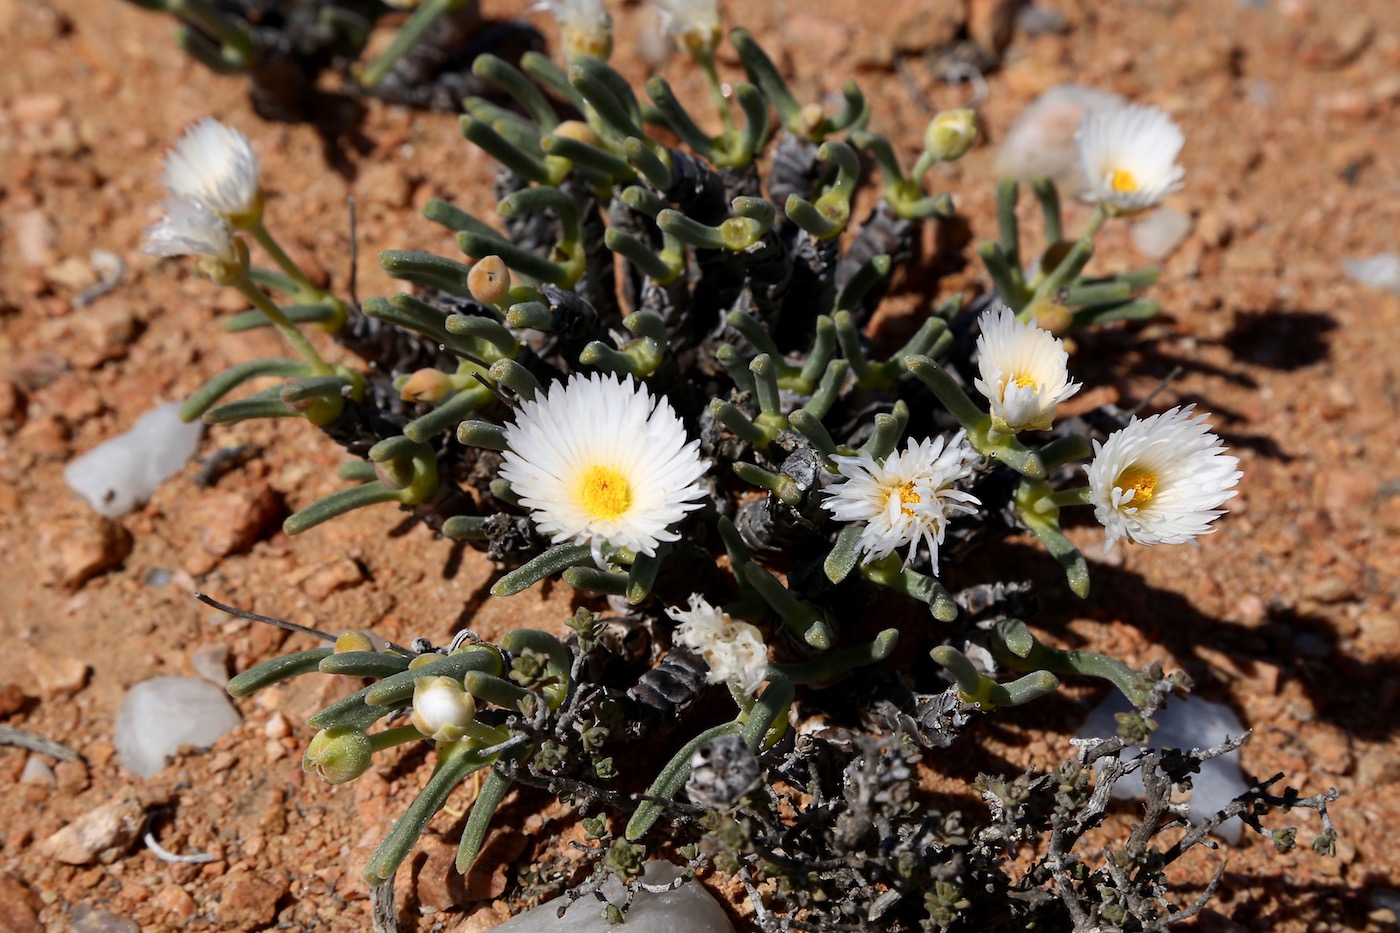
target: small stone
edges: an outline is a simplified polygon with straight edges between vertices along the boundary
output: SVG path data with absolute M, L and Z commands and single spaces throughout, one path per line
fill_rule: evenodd
M 967 0 L 967 33 L 980 50 L 998 61 L 1011 40 L 1016 22 L 1016 14 L 1023 4 L 1023 0 Z
M 174 884 L 167 884 L 153 897 L 152 902 L 156 908 L 169 915 L 182 924 L 188 921 L 198 911 L 198 905 L 194 898 L 178 885 Z
M 191 654 L 191 666 L 200 677 L 220 687 L 225 686 L 230 678 L 228 668 L 230 653 L 228 646 L 222 643 L 200 645 Z
M 457 846 L 436 835 L 426 835 L 420 838 L 417 848 L 426 855 L 414 874 L 415 890 L 418 901 L 424 908 L 442 911 L 465 905 L 468 901 L 464 879 L 455 866 Z M 500 891 L 486 897 L 495 897 L 504 892 L 504 881 Z
M 1371 747 L 1356 760 L 1355 777 L 1358 787 L 1374 788 L 1384 785 L 1400 783 L 1400 758 L 1385 746 L 1378 745 Z
M 0 873 L 0 929 L 6 933 L 44 933 L 46 927 L 38 920 L 43 903 L 39 896 L 23 882 L 8 873 Z
M 270 740 L 279 740 L 291 736 L 292 730 L 289 720 L 280 712 L 274 712 L 264 726 L 264 735 Z
M 194 454 L 202 434 L 200 423 L 187 424 L 179 417 L 180 405 L 173 402 L 158 406 L 140 417 L 129 431 L 108 440 L 70 462 L 64 469 L 63 476 L 68 486 L 88 500 L 94 510 L 106 517 L 115 517 L 125 514 L 150 497 L 162 482 L 180 470 Z
M 89 579 L 120 564 L 130 552 L 133 544 L 130 533 L 126 529 L 103 516 L 87 514 L 47 523 L 40 530 L 40 548 L 58 582 L 69 589 L 76 589 Z
M 133 305 L 127 301 L 108 300 L 86 308 L 72 319 L 72 330 L 75 344 L 71 349 L 69 358 L 76 370 L 83 371 L 92 370 L 108 362 L 125 357 L 128 348 L 138 335 L 141 325 Z M 185 432 L 194 435 L 196 445 L 201 431 L 200 424 L 183 425 Z M 172 435 L 178 433 L 181 426 L 172 423 L 170 427 Z
M 201 535 L 201 546 L 210 556 L 223 557 L 247 551 L 275 523 L 284 511 L 282 497 L 265 482 L 258 480 L 252 482 L 247 488 L 209 493 L 202 499 L 197 508 L 199 525 L 203 528 Z
M 237 726 L 240 720 L 224 691 L 203 679 L 167 676 L 144 681 L 132 687 L 117 714 L 114 737 L 117 757 L 121 764 L 141 778 L 149 778 L 164 768 L 168 758 L 187 745 L 205 749 Z
M 16 251 L 25 265 L 36 267 L 48 266 L 52 260 L 52 251 L 57 239 L 57 231 L 51 219 L 44 210 L 36 208 L 15 214 L 11 222 Z
M 38 684 L 41 695 L 47 699 L 62 696 L 70 696 L 81 691 L 86 684 L 90 669 L 84 661 L 69 657 L 58 657 L 42 652 L 37 652 L 30 657 L 30 667 Z
M 39 755 L 30 754 L 27 759 L 19 779 L 20 783 L 38 786 L 52 787 L 57 785 L 57 779 L 52 769 Z
M 1192 228 L 1192 220 L 1189 214 L 1170 208 L 1164 207 L 1156 210 L 1134 223 L 1131 229 L 1131 236 L 1134 247 L 1147 258 L 1159 262 L 1171 255 L 1190 233 Z
M 1224 271 L 1243 275 L 1266 276 L 1277 275 L 1280 269 L 1280 261 L 1274 250 L 1266 244 L 1255 242 L 1238 244 L 1226 251 L 1222 264 Z
M 1319 725 L 1314 733 L 1305 739 L 1308 748 L 1312 751 L 1316 767 L 1325 772 L 1336 775 L 1346 775 L 1351 769 L 1354 760 L 1351 750 L 1351 743 L 1347 736 L 1339 730 L 1329 726 Z
M 1351 280 L 1365 286 L 1382 289 L 1400 295 L 1400 254 L 1392 252 L 1384 252 L 1365 257 L 1346 259 L 1342 261 L 1343 270 Z
M 1330 576 L 1309 584 L 1303 591 L 1303 597 L 1325 604 L 1333 604 L 1354 598 L 1355 594 L 1354 587 L 1341 577 Z
M 25 695 L 20 687 L 13 683 L 0 684 L 0 719 L 5 719 L 24 709 L 26 701 Z
M 110 912 L 96 909 L 84 904 L 79 904 L 73 908 L 70 914 L 72 933 L 140 933 L 140 926 L 133 921 Z
M 627 914 L 625 929 L 629 933 L 732 933 L 733 928 L 723 908 L 698 882 L 691 880 L 672 890 L 659 893 L 639 892 Z M 596 900 L 576 902 L 561 919 L 556 916 L 560 905 L 556 902 L 548 902 L 521 914 L 494 928 L 496 933 L 611 933 L 618 928 L 610 925 Z M 682 869 L 667 862 L 651 861 L 646 868 L 642 879 L 653 885 L 665 885 L 681 876 Z M 603 885 L 602 893 L 611 903 L 621 904 L 624 894 L 621 883 L 614 878 Z
M 25 94 L 16 98 L 10 106 L 11 115 L 16 123 L 27 126 L 49 124 L 63 116 L 65 108 L 65 101 L 62 95 L 52 93 Z
M 87 865 L 96 862 L 110 864 L 123 855 L 136 839 L 145 820 L 145 811 L 135 798 L 121 798 L 90 811 L 39 843 L 39 850 L 55 860 L 72 865 Z
M 1372 508 L 1378 496 L 1381 485 L 1380 477 L 1371 470 L 1358 468 L 1338 467 L 1319 472 L 1314 482 L 1314 503 L 1330 512 L 1336 518 Z
M 388 160 L 374 163 L 361 172 L 357 180 L 356 189 L 365 204 L 379 204 L 392 208 L 403 208 L 409 204 L 412 194 L 412 189 L 404 173 L 402 164 L 396 160 Z
M 284 875 L 274 872 L 256 875 L 241 871 L 229 874 L 223 882 L 219 900 L 218 916 L 220 929 L 246 931 L 269 925 L 276 917 L 278 901 L 288 893 L 290 886 L 289 879 Z
M 68 761 L 60 761 L 53 768 L 60 790 L 74 797 L 88 788 L 91 784 L 90 776 L 87 765 L 80 759 Z
M 320 566 L 301 583 L 302 590 L 317 600 L 323 600 L 334 593 L 357 586 L 366 579 L 360 565 L 346 556 Z

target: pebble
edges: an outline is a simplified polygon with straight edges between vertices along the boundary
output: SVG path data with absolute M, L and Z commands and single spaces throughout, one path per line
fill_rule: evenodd
M 1096 109 L 1105 109 L 1124 105 L 1128 102 L 1119 95 L 1081 85 L 1061 84 L 1048 89 L 1029 105 L 1011 125 L 995 156 L 994 169 L 998 177 L 1028 181 L 1041 175 L 1072 183 L 1073 188 L 1063 195 L 1068 197 L 1083 185 L 1078 166 L 1078 152 L 1075 135 L 1086 112 Z
M 365 580 L 365 575 L 359 564 L 348 557 L 342 557 L 319 567 L 301 583 L 302 590 L 315 599 L 323 600 L 334 593 L 355 587 Z
M 23 263 L 33 267 L 44 267 L 49 265 L 52 260 L 52 251 L 57 240 L 57 231 L 49 215 L 42 209 L 36 208 L 13 215 L 12 224 L 15 247 Z
M 229 679 L 228 667 L 230 654 L 228 646 L 222 643 L 200 645 L 191 654 L 191 666 L 200 677 L 221 688 L 226 685 Z
M 257 480 L 244 488 L 208 493 L 202 499 L 198 507 L 197 525 L 201 527 L 200 543 L 206 553 L 214 557 L 223 557 L 244 552 L 251 548 L 283 513 L 284 507 L 281 495 L 263 481 Z
M 141 416 L 129 431 L 108 440 L 70 462 L 64 469 L 63 476 L 69 487 L 87 499 L 94 510 L 109 518 L 124 515 L 149 498 L 162 483 L 181 469 L 196 452 L 204 427 L 198 422 L 187 424 L 179 418 L 180 403 L 171 402 L 157 407 Z
M 57 779 L 52 768 L 37 755 L 30 754 L 27 759 L 19 779 L 21 783 L 39 786 L 56 786 Z
M 131 551 L 133 542 L 129 531 L 107 518 L 93 513 L 46 523 L 40 531 L 40 549 L 58 582 L 71 589 L 76 589 L 89 579 L 119 565 Z
M 1400 294 L 1400 254 L 1393 252 L 1384 252 L 1365 257 L 1342 259 L 1342 266 L 1345 273 L 1351 280 L 1359 284 Z
M 671 891 L 658 894 L 639 892 L 626 916 L 626 933 L 732 933 L 733 928 L 724 910 L 702 885 L 692 880 Z M 611 933 L 618 928 L 609 924 L 602 906 L 593 898 L 584 898 L 574 903 L 562 918 L 557 917 L 558 903 L 548 902 L 521 914 L 494 929 L 499 933 Z M 643 878 L 649 884 L 665 884 L 681 876 L 682 870 L 669 862 L 653 861 L 647 865 Z M 603 886 L 602 893 L 613 903 L 621 903 L 624 893 L 621 883 L 614 878 Z
M 165 886 L 152 899 L 153 905 L 181 923 L 188 921 L 197 911 L 198 906 L 193 897 L 178 885 L 172 883 Z
M 119 762 L 139 777 L 148 778 L 163 770 L 168 758 L 187 745 L 203 749 L 208 747 L 239 724 L 240 719 L 223 690 L 199 678 L 166 676 L 144 681 L 131 688 L 117 714 L 113 741 Z
M 47 699 L 76 694 L 86 685 L 90 669 L 87 663 L 73 657 L 58 657 L 48 653 L 38 652 L 29 657 L 29 666 L 38 684 L 41 695 Z
M 1189 214 L 1169 207 L 1161 207 L 1132 225 L 1131 236 L 1134 247 L 1145 256 L 1157 262 L 1162 261 L 1174 252 L 1191 232 L 1193 223 Z
M 34 891 L 13 875 L 6 873 L 0 873 L 0 929 L 9 933 L 45 933 L 46 927 L 38 920 L 42 902 Z
M 41 852 L 58 861 L 72 865 L 86 865 L 98 862 L 109 865 L 125 853 L 136 839 L 145 821 L 145 811 L 136 799 L 128 797 L 110 802 L 81 816 L 41 842 L 38 847 Z
M 2 683 L 0 687 L 0 719 L 5 719 L 24 709 L 26 700 L 22 689 L 16 683 Z
M 245 872 L 235 872 L 228 875 L 222 885 L 218 909 L 219 929 L 246 931 L 267 926 L 275 919 L 277 911 L 277 902 L 288 893 L 290 886 L 289 878 L 278 872 L 268 872 L 255 875 Z
M 1159 749 L 1170 747 L 1185 749 L 1212 747 L 1229 737 L 1239 736 L 1247 730 L 1230 707 L 1193 696 L 1184 701 L 1174 700 L 1153 716 L 1158 728 L 1151 734 L 1151 747 Z M 1203 822 L 1249 789 L 1242 775 L 1236 751 L 1202 763 L 1199 774 L 1193 775 L 1189 816 L 1192 822 Z M 1107 737 L 1117 734 L 1116 714 L 1132 711 L 1132 706 L 1122 694 L 1115 690 L 1091 712 L 1076 734 L 1081 738 Z M 1135 772 L 1120 779 L 1111 789 L 1113 799 L 1141 799 L 1145 792 L 1141 776 Z M 1214 833 L 1233 844 L 1240 842 L 1244 825 L 1235 817 L 1218 827 Z
M 71 933 L 140 933 L 140 926 L 130 919 L 106 911 L 94 909 L 84 904 L 79 904 L 70 911 Z

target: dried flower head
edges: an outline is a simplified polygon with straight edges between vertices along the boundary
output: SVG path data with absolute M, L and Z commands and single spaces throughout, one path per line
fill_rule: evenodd
M 551 12 L 559 25 L 566 55 L 570 58 L 583 55 L 606 59 L 611 55 L 613 41 L 612 20 L 601 0 L 544 0 L 534 8 Z
M 163 182 L 173 198 L 198 202 L 210 211 L 223 217 L 236 227 L 248 227 L 258 223 L 262 213 L 263 197 L 258 178 L 259 165 L 250 141 L 243 133 L 212 118 L 206 118 L 192 125 L 164 159 Z
M 148 254 L 162 257 L 189 256 L 197 259 L 200 272 L 216 282 L 227 285 L 246 270 L 246 251 L 226 219 L 211 211 L 201 202 L 180 198 L 175 198 L 164 203 L 165 213 L 159 221 L 144 230 L 145 241 L 143 249 Z
M 1226 449 L 1205 422 L 1207 414 L 1193 416 L 1193 405 L 1141 419 L 1136 418 L 1101 444 L 1094 441 L 1095 457 L 1086 467 L 1091 500 L 1097 518 L 1106 530 L 1105 552 L 1122 537 L 1143 545 L 1183 543 L 1215 530 L 1208 525 L 1225 512 L 1218 507 L 1236 494 L 1234 487 L 1241 475 L 1237 458 L 1225 455 Z
M 656 0 L 664 32 L 673 38 L 681 49 L 693 55 L 702 56 L 712 54 L 722 36 L 719 14 L 718 0 Z
M 938 574 L 938 545 L 943 542 L 947 522 L 957 514 L 973 512 L 980 501 L 970 493 L 954 488 L 954 484 L 970 476 L 977 455 L 961 430 L 947 444 L 942 436 L 911 443 L 904 451 L 893 453 L 881 463 L 866 453 L 856 457 L 833 456 L 843 481 L 827 489 L 823 505 L 837 520 L 867 522 L 858 543 L 864 564 L 885 557 L 908 544 L 905 567 L 912 561 L 922 540 L 929 548 L 934 575 Z
M 1112 213 L 1121 214 L 1138 212 L 1159 203 L 1167 194 L 1180 188 L 1184 169 L 1175 162 L 1185 141 L 1182 131 L 1165 111 L 1154 106 L 1129 105 L 1107 109 L 1087 111 L 1077 135 L 1082 173 L 1089 187 L 1088 197 Z
M 1077 392 L 1081 384 L 1068 381 L 1068 355 L 1061 340 L 1033 323 L 1018 321 L 1015 314 L 1003 304 L 985 310 L 979 320 L 980 333 L 976 343 L 979 375 L 973 386 L 988 399 L 995 430 L 1012 434 L 1024 430 L 1045 430 L 1051 426 L 1057 405 Z
M 523 403 L 506 433 L 507 447 L 499 473 L 531 513 L 536 525 L 556 543 L 570 540 L 595 547 L 624 548 L 651 556 L 659 543 L 680 537 L 670 526 L 698 507 L 704 492 L 698 481 L 709 466 L 698 454 L 699 441 L 688 441 L 683 424 L 667 401 L 653 397 L 645 386 L 613 376 L 573 374 L 566 383 L 554 383 L 545 395 Z
M 712 606 L 699 594 L 690 596 L 690 611 L 669 607 L 666 614 L 679 623 L 673 637 L 675 642 L 693 650 L 704 658 L 709 668 L 707 682 L 712 684 L 730 682 L 749 696 L 755 695 L 767 676 L 767 649 L 761 633 L 754 625 L 733 618 L 728 614 Z

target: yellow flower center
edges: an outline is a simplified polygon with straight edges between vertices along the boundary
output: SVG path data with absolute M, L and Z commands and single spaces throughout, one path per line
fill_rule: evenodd
M 910 482 L 906 482 L 887 492 L 886 499 L 887 504 L 890 497 L 898 493 L 901 511 L 905 515 L 912 517 L 916 514 L 910 506 L 921 503 L 922 499 L 919 493 L 915 491 L 914 484 Z
M 1023 388 L 1038 389 L 1039 385 L 1033 377 L 1023 374 L 1013 375 L 1012 381 L 1019 387 Z
M 1126 504 L 1136 507 L 1141 507 L 1147 504 L 1153 497 L 1158 478 L 1155 474 L 1137 467 L 1131 467 L 1120 474 L 1114 485 L 1125 493 L 1129 492 L 1133 493 L 1131 500 Z
M 1119 169 L 1115 169 L 1112 173 L 1110 181 L 1110 186 L 1115 192 L 1122 193 L 1131 193 L 1136 191 L 1138 187 L 1136 180 L 1133 174 L 1125 170 Z
M 583 506 L 593 517 L 608 520 L 615 519 L 627 512 L 632 505 L 632 491 L 630 482 L 621 472 L 610 466 L 594 465 L 585 470 L 581 483 L 580 496 Z

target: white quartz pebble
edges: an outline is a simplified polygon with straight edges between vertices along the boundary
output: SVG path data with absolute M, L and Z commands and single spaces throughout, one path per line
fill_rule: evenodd
M 163 481 L 181 469 L 195 453 L 202 433 L 201 422 L 185 423 L 179 417 L 180 404 L 172 402 L 159 406 L 142 416 L 128 432 L 108 440 L 68 463 L 62 472 L 67 485 L 86 499 L 98 513 L 110 518 L 126 514 L 148 499 Z
M 525 912 L 494 928 L 494 933 L 613 933 L 620 930 L 630 933 L 733 933 L 733 928 L 720 904 L 697 882 L 693 880 L 672 891 L 658 894 L 639 892 L 627 913 L 625 925 L 618 927 L 610 925 L 604 913 L 604 905 L 592 896 L 586 896 L 573 904 L 562 919 L 556 916 L 561 900 L 551 901 Z M 643 878 L 648 884 L 665 884 L 682 875 L 682 868 L 663 861 L 652 861 L 646 868 Z M 611 902 L 620 905 L 624 897 L 622 886 L 614 877 L 604 885 L 603 892 Z
M 123 766 L 144 779 L 153 776 L 165 767 L 168 758 L 183 746 L 208 747 L 239 724 L 240 720 L 225 691 L 201 678 L 162 676 L 136 684 L 128 693 L 117 715 L 113 741 L 118 759 Z

